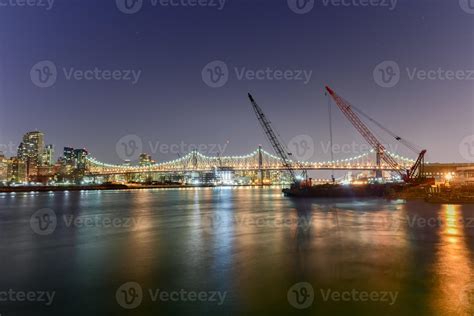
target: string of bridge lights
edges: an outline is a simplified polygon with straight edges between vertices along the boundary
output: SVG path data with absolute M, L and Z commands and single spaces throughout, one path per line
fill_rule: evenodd
M 165 162 L 158 163 L 148 166 L 135 166 L 111 164 L 102 162 L 91 156 L 87 157 L 88 162 L 94 166 L 103 168 L 127 170 L 147 170 L 151 168 L 156 168 L 179 164 L 185 161 L 188 161 L 194 157 L 199 157 L 206 160 L 211 160 L 216 162 L 220 162 L 223 160 L 242 160 L 254 158 L 259 154 L 259 149 L 258 149 L 246 155 L 234 156 L 212 157 L 206 156 L 196 151 L 191 152 L 180 158 Z M 374 153 L 373 148 L 369 153 L 365 153 L 354 157 L 324 162 L 301 162 L 302 166 L 317 165 L 338 165 L 342 163 L 350 163 L 367 157 L 370 153 Z M 415 159 L 411 159 L 386 150 L 387 154 L 406 163 L 414 163 Z M 278 161 L 282 161 L 282 159 L 262 149 L 262 155 L 270 157 L 270 158 Z M 291 160 L 289 161 L 293 162 L 295 161 Z

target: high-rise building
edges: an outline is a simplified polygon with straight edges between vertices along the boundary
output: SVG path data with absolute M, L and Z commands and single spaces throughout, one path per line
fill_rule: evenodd
M 42 165 L 42 161 L 44 149 L 44 134 L 39 131 L 33 131 L 25 134 L 18 148 L 17 159 L 25 163 L 26 169 L 26 177 L 28 181 L 32 179 L 38 175 L 38 168 Z M 20 172 L 19 170 L 18 182 L 22 182 L 22 176 L 21 172 L 22 167 L 18 163 Z
M 53 165 L 54 153 L 54 149 L 53 145 L 47 145 L 44 150 L 42 158 L 42 165 L 45 166 L 51 166 Z
M 29 165 L 33 167 L 37 167 L 41 165 L 43 156 L 44 148 L 44 133 L 37 131 L 32 131 L 34 132 L 29 132 L 24 135 L 23 139 L 18 148 L 18 159 L 19 159 L 25 162 Z
M 75 165 L 75 161 L 74 148 L 70 147 L 64 147 L 63 154 L 63 160 L 64 164 L 69 166 L 73 166 Z
M 8 160 L 3 153 L 0 153 L 0 183 L 9 181 L 8 180 Z
M 68 170 L 71 171 L 75 169 L 81 170 L 85 170 L 87 165 L 87 161 L 88 151 L 85 149 L 75 149 L 71 147 L 64 147 L 62 161 L 63 166 L 67 167 Z
M 139 165 L 142 166 L 149 166 L 155 163 L 153 161 L 151 156 L 145 153 L 142 153 L 139 157 Z
M 27 164 L 24 160 L 20 159 L 17 157 L 13 157 L 8 160 L 8 162 L 7 177 L 9 181 L 11 181 L 19 183 L 27 182 L 28 181 L 27 170 Z
M 74 152 L 75 168 L 79 170 L 85 170 L 86 168 L 87 159 L 88 154 L 87 150 L 83 149 L 75 149 Z

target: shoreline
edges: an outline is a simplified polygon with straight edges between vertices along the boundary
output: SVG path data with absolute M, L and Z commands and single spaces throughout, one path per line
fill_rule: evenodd
M 30 186 L 8 187 L 0 187 L 0 193 L 14 193 L 43 192 L 53 192 L 76 191 L 90 191 L 113 190 L 127 190 L 150 189 L 168 189 L 191 188 L 206 188 L 229 187 L 262 187 L 258 185 L 223 186 L 201 185 L 181 185 L 177 184 L 149 185 L 131 185 L 111 184 L 108 185 L 98 185 L 78 186 L 74 185 L 68 186 Z M 265 187 L 269 187 L 267 184 Z
M 261 188 L 262 186 L 258 185 L 219 186 L 209 185 L 195 185 L 165 184 L 145 185 L 139 184 L 105 184 L 101 185 L 87 185 L 83 186 L 79 185 L 57 186 L 29 186 L 7 187 L 0 187 L 0 193 L 14 193 L 51 192 L 82 191 L 115 191 L 157 189 L 179 189 L 202 188 L 241 187 Z M 422 201 L 432 204 L 474 204 L 473 194 L 471 190 L 471 196 L 462 198 L 441 192 L 433 194 L 430 194 L 421 188 L 404 188 L 406 189 L 388 195 L 366 196 L 349 195 L 346 197 L 359 198 L 383 198 L 391 200 Z M 282 193 L 291 198 L 311 198 L 315 199 L 324 198 L 332 198 L 336 199 L 344 196 L 323 196 L 310 194 L 307 196 L 297 196 L 288 195 L 283 191 Z M 263 187 L 282 187 L 282 185 L 264 185 Z

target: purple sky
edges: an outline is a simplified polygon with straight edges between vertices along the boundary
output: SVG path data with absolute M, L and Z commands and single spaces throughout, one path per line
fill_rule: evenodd
M 246 96 L 251 91 L 286 143 L 299 135 L 311 135 L 314 153 L 307 159 L 317 161 L 329 160 L 327 145 L 329 138 L 327 101 L 323 85 L 328 84 L 344 97 L 389 128 L 428 150 L 428 161 L 467 161 L 462 148 L 467 136 L 474 135 L 474 13 L 456 1 L 400 0 L 392 11 L 386 7 L 336 6 L 337 1 L 316 0 L 313 9 L 304 15 L 291 10 L 286 0 L 228 0 L 222 10 L 215 7 L 153 6 L 152 0 L 145 0 L 142 9 L 134 14 L 125 14 L 118 9 L 115 0 L 57 0 L 51 8 L 6 6 L 0 8 L 0 40 L 2 47 L 0 55 L 0 144 L 18 143 L 26 131 L 38 129 L 46 133 L 46 143 L 53 143 L 60 151 L 63 146 L 85 147 L 98 159 L 109 162 L 120 162 L 115 144 L 125 135 L 138 135 L 144 150 L 158 160 L 175 159 L 178 153 L 159 144 L 186 150 L 193 144 L 213 153 L 219 144 L 226 154 L 246 154 L 262 143 L 271 152 Z M 338 152 L 336 158 L 346 158 L 359 154 L 360 145 L 365 143 L 335 106 L 333 112 L 334 144 L 351 146 L 351 152 Z M 202 77 L 204 66 L 217 59 L 227 65 L 229 78 L 223 87 L 210 88 Z M 383 61 L 395 61 L 399 68 L 399 82 L 389 89 L 378 84 L 373 69 Z M 35 64 L 45 60 L 53 62 L 57 69 L 57 79 L 51 87 L 41 88 L 34 84 Z M 107 73 L 91 80 L 78 80 L 83 72 L 97 68 L 128 78 L 126 69 L 140 74 L 136 83 L 129 80 L 106 80 Z M 374 128 L 378 135 L 400 153 L 415 158 L 414 154 L 390 141 L 387 135 Z M 254 80 L 251 73 L 240 79 L 243 70 L 268 70 L 260 80 Z M 458 78 L 448 80 L 446 71 L 458 72 Z M 431 79 L 424 79 L 423 71 L 435 70 Z M 287 79 L 274 80 L 279 71 L 287 74 Z M 300 81 L 299 70 L 306 71 L 307 77 Z M 68 78 L 70 70 L 80 70 L 75 76 Z

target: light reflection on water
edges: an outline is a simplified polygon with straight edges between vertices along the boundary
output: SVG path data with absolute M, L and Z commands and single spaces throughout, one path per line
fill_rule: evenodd
M 373 200 L 294 200 L 283 197 L 278 188 L 207 188 L 199 189 L 149 190 L 19 194 L 1 194 L 0 215 L 0 230 L 2 258 L 0 269 L 8 272 L 0 277 L 2 285 L 15 287 L 56 288 L 59 296 L 56 308 L 50 313 L 59 315 L 64 306 L 70 307 L 72 314 L 98 313 L 111 310 L 122 311 L 113 300 L 115 288 L 128 281 L 137 281 L 145 288 L 220 290 L 229 292 L 224 306 L 185 304 L 154 304 L 146 300 L 139 311 L 143 314 L 169 313 L 220 314 L 225 313 L 286 315 L 300 312 L 289 305 L 286 296 L 288 288 L 295 283 L 303 281 L 311 283 L 316 291 L 315 303 L 308 313 L 370 315 L 448 315 L 472 312 L 474 294 L 472 261 L 474 244 L 474 224 L 466 225 L 474 215 L 474 206 L 431 205 L 420 202 Z M 40 208 L 52 208 L 59 218 L 64 215 L 135 219 L 137 224 L 130 228 L 66 227 L 60 220 L 54 233 L 49 236 L 36 236 L 29 227 L 29 217 Z M 396 304 L 322 301 L 320 289 L 342 290 L 393 291 L 399 293 Z M 429 226 L 419 219 L 439 218 L 441 225 Z M 6 311 L 18 309 L 15 304 L 6 304 Z
M 474 300 L 474 283 L 471 257 L 472 257 L 466 241 L 465 225 L 469 225 L 469 221 L 464 221 L 460 205 L 443 205 L 439 211 L 438 217 L 440 220 L 439 241 L 436 248 L 436 258 L 433 269 L 434 273 L 435 283 L 432 295 L 433 313 L 443 315 L 453 314 L 460 315 L 474 315 Z

